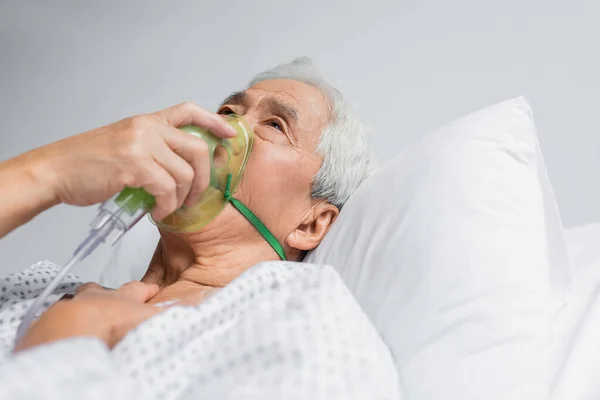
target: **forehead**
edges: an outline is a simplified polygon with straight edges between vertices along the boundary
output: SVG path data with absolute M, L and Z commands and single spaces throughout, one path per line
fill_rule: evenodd
M 275 97 L 287 103 L 295 109 L 300 119 L 311 118 L 313 122 L 325 124 L 329 121 L 330 117 L 329 103 L 320 90 L 312 86 L 305 83 L 289 79 L 273 79 L 259 82 L 250 87 L 246 92 L 248 100 L 253 103 L 259 102 L 266 97 Z

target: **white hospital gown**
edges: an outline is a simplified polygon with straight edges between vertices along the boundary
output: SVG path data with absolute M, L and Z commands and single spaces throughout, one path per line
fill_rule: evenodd
M 136 398 L 155 399 L 400 399 L 398 377 L 390 352 L 335 271 L 331 267 L 289 262 L 270 262 L 257 265 L 195 307 L 171 307 L 132 330 L 112 351 L 95 338 L 72 338 L 41 346 L 14 356 L 10 354 L 18 324 L 30 303 L 58 269 L 50 262 L 41 262 L 0 282 L 0 398 L 5 399 L 38 398 L 46 400 L 78 398 L 111 400 Z M 50 300 L 54 301 L 80 284 L 71 274 L 60 287 L 60 291 Z

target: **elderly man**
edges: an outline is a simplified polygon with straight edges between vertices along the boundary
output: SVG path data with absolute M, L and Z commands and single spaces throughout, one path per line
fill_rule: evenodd
M 145 396 L 190 397 L 194 394 L 243 395 L 314 396 L 341 397 L 393 398 L 397 386 L 387 350 L 332 269 L 293 263 L 263 263 L 280 257 L 247 219 L 229 204 L 210 224 L 200 231 L 188 233 L 163 232 L 143 282 L 132 282 L 112 292 L 91 283 L 79 286 L 74 300 L 55 301 L 37 320 L 1 368 L 12 378 L 25 368 L 31 371 L 59 356 L 70 361 L 57 364 L 70 378 L 54 376 L 80 396 L 96 393 L 132 395 L 140 385 L 160 387 L 160 391 L 147 390 Z M 300 261 L 305 253 L 319 245 L 348 198 L 371 170 L 365 126 L 354 116 L 336 89 L 328 85 L 308 59 L 299 59 L 256 76 L 247 89 L 229 96 L 222 104 L 217 114 L 242 114 L 255 133 L 254 147 L 236 197 L 266 225 L 281 245 L 288 260 Z M 126 186 L 147 188 L 158 200 L 152 216 L 160 220 L 183 203 L 192 203 L 207 185 L 207 165 L 200 145 L 171 127 L 192 123 L 208 128 L 223 137 L 230 135 L 225 124 L 203 111 L 187 105 L 149 116 L 131 119 L 50 145 L 24 156 L 32 164 L 45 166 L 28 175 L 51 185 L 37 185 L 35 193 L 43 203 L 17 208 L 10 217 L 2 218 L 1 234 L 56 202 L 85 205 L 104 200 Z M 24 272 L 5 279 L 0 312 L 0 333 L 7 353 L 20 317 L 49 276 L 58 267 L 40 262 Z M 327 390 L 312 374 L 324 368 L 335 383 Z M 80 283 L 73 275 L 67 279 L 53 300 Z M 134 167 L 135 174 L 122 173 L 119 163 Z M 17 394 L 33 389 L 7 386 Z M 11 161 L 0 173 L 10 177 Z M 60 175 L 61 168 L 77 173 Z M 261 370 L 256 381 L 251 369 Z M 182 113 L 194 109 L 195 117 Z M 144 130 L 161 132 L 146 136 Z M 325 331 L 324 339 L 315 329 Z M 56 388 L 47 382 L 48 391 Z

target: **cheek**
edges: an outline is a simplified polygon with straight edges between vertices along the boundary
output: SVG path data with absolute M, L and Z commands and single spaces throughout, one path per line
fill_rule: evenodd
M 310 206 L 310 190 L 312 178 L 314 173 L 301 154 L 287 147 L 259 142 L 253 149 L 240 186 L 236 194 L 236 198 L 243 202 L 262 219 L 273 220 L 269 225 L 278 220 L 278 224 L 285 221 L 295 220 L 294 215 L 302 212 Z
M 297 227 L 305 212 L 311 205 L 310 191 L 312 178 L 318 169 L 318 163 L 288 147 L 281 146 L 258 141 L 254 146 L 241 183 L 234 196 L 247 206 L 269 229 L 280 241 L 284 240 L 291 231 Z
M 310 186 L 310 176 L 305 169 L 302 164 L 298 153 L 286 147 L 260 144 L 254 148 L 247 165 L 242 182 L 241 186 L 244 186 L 244 192 L 249 192 L 253 198 L 260 197 L 264 195 L 276 195 L 276 197 L 287 194 L 296 196 L 308 190 Z

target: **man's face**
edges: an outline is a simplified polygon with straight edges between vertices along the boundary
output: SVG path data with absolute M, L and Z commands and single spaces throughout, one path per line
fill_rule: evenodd
M 277 238 L 283 240 L 301 222 L 313 203 L 310 195 L 313 178 L 322 164 L 322 158 L 315 154 L 320 135 L 330 120 L 330 113 L 327 100 L 319 90 L 309 85 L 297 81 L 285 79 L 275 79 L 259 82 L 244 92 L 235 94 L 226 99 L 219 110 L 220 114 L 234 114 L 242 115 L 250 125 L 255 134 L 253 148 L 241 183 L 235 196 L 259 217 Z M 229 214 L 236 211 L 229 205 L 223 213 L 223 218 L 228 218 Z

